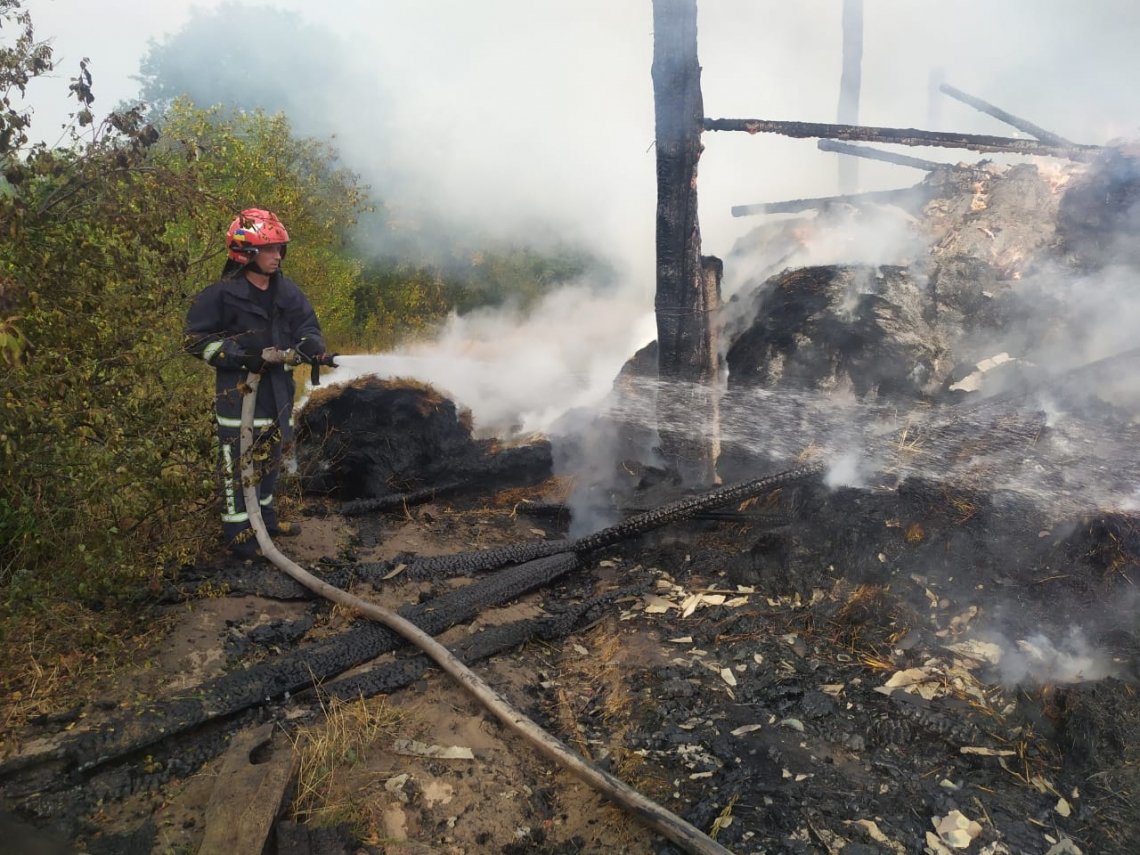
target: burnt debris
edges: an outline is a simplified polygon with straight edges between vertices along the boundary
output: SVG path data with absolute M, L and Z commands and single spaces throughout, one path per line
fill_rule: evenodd
M 495 440 L 478 440 L 473 437 L 471 416 L 434 388 L 414 381 L 367 378 L 315 393 L 298 414 L 298 466 L 306 492 L 330 494 L 348 503 L 359 499 L 364 505 L 349 505 L 349 512 L 418 503 L 434 497 L 497 487 L 533 485 L 550 476 L 552 463 L 549 441 L 540 439 L 509 446 Z

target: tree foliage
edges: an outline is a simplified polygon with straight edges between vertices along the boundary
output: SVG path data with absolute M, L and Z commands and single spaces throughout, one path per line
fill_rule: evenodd
M 274 210 L 287 226 L 291 240 L 285 272 L 302 284 L 318 311 L 327 336 L 342 349 L 363 345 L 355 328 L 353 294 L 358 287 L 363 265 L 350 248 L 350 235 L 360 213 L 371 209 L 367 187 L 339 163 L 337 151 L 328 143 L 295 136 L 284 114 L 269 115 L 259 110 L 235 113 L 218 107 L 200 108 L 182 97 L 174 101 L 162 119 L 163 138 L 154 150 L 152 161 L 207 188 L 212 204 L 183 213 L 176 228 L 181 251 L 206 265 L 199 287 L 219 271 L 225 258 L 224 236 L 235 212 L 249 206 Z
M 304 286 L 335 350 L 377 349 L 430 330 L 451 312 L 508 302 L 526 303 L 586 269 L 591 259 L 572 250 L 543 253 L 524 246 L 489 246 L 428 260 L 376 259 L 351 236 L 360 215 L 379 217 L 367 187 L 341 163 L 331 144 L 298 136 L 282 113 L 204 106 L 173 96 L 161 113 L 147 113 L 141 104 L 97 122 L 91 112 L 93 77 L 86 59 L 69 87 L 76 106 L 69 144 L 53 148 L 29 142 L 31 115 L 16 99 L 32 79 L 53 70 L 50 46 L 38 42 L 19 0 L 0 1 L 0 366 L 0 595 L 7 604 L 35 604 L 50 586 L 58 595 L 97 599 L 117 590 L 131 590 L 221 542 L 214 499 L 214 424 L 209 369 L 182 352 L 182 325 L 192 297 L 218 275 L 225 257 L 224 234 L 234 214 L 245 207 L 265 207 L 281 215 L 292 236 L 285 272 Z
M 3 152 L 13 183 L 11 192 L 0 200 L 0 222 L 5 222 L 5 239 L 0 245 L 0 278 L 10 345 L 0 371 L 0 581 L 11 593 L 33 589 L 46 582 L 83 594 L 96 594 L 123 570 L 134 576 L 171 558 L 181 545 L 166 551 L 166 532 L 175 532 L 203 498 L 201 423 L 208 403 L 205 394 L 170 394 L 189 390 L 186 361 L 178 352 L 182 303 L 180 284 L 188 266 L 164 236 L 180 209 L 203 196 L 197 185 L 153 167 L 148 152 L 157 135 L 133 113 L 108 120 L 94 140 L 82 147 L 51 152 L 38 148 L 18 161 L 12 147 Z
M 288 273 L 304 283 L 333 337 L 351 334 L 353 299 L 362 266 L 346 250 L 348 230 L 366 203 L 366 188 L 339 166 L 329 146 L 293 137 L 284 118 L 260 113 L 223 115 L 176 103 L 159 131 L 144 120 L 141 108 L 112 115 L 81 141 L 74 133 L 70 147 L 27 146 L 28 117 L 5 104 L 5 127 L 13 129 L 0 153 L 8 184 L 0 200 L 0 543 L 0 588 L 11 602 L 49 586 L 88 598 L 160 572 L 215 541 L 212 398 L 208 370 L 182 352 L 182 324 L 192 295 L 217 276 L 224 258 L 224 233 L 236 210 L 254 205 L 279 211 L 295 240 Z M 0 0 L 0 23 L 23 27 L 14 45 L 0 44 L 0 92 L 19 87 L 51 67 L 50 52 L 33 41 L 30 22 L 13 0 Z M 91 75 L 85 63 L 71 86 L 80 124 L 91 101 Z

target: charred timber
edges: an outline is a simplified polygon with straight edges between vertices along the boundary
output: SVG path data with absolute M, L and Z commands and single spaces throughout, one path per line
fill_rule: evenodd
M 931 198 L 931 191 L 919 186 L 885 191 L 872 191 L 856 194 L 782 201 L 773 203 L 761 203 L 731 207 L 732 216 L 737 217 L 765 214 L 794 213 L 809 210 L 825 208 L 841 204 L 856 206 L 866 204 L 889 204 L 903 206 L 921 206 Z
M 501 547 L 419 559 L 408 563 L 405 572 L 409 578 L 419 580 L 470 575 L 508 565 L 531 561 L 562 553 L 573 552 L 574 542 L 562 540 L 552 541 L 539 540 L 511 544 Z M 357 566 L 362 577 L 376 582 L 376 574 L 387 575 L 392 569 L 387 563 L 369 563 Z
M 148 763 L 131 762 L 133 758 L 120 758 L 78 781 L 64 782 L 41 778 L 14 795 L 27 814 L 44 819 L 90 814 L 103 802 L 122 800 L 136 793 L 154 791 L 175 778 L 186 778 L 227 748 L 229 734 L 238 728 L 255 723 L 256 711 L 250 709 L 230 719 L 210 721 L 202 727 L 165 740 L 147 751 Z M 450 649 L 464 664 L 471 664 L 517 648 L 534 639 L 553 643 L 602 617 L 615 600 L 644 593 L 647 581 L 609 591 L 551 614 L 490 627 L 460 640 Z M 405 688 L 432 670 L 434 664 L 425 654 L 396 659 L 363 673 L 301 691 L 292 697 L 297 704 L 327 702 L 330 697 L 348 701 Z
M 352 628 L 341 635 L 235 673 L 227 674 L 194 688 L 192 695 L 149 704 L 144 710 L 133 709 L 92 730 L 68 739 L 54 750 L 37 756 L 14 757 L 0 765 L 0 779 L 7 778 L 29 766 L 61 759 L 66 767 L 85 772 L 211 721 L 304 689 L 403 645 L 405 640 L 387 628 L 371 622 Z M 433 636 L 454 625 L 470 620 L 488 607 L 505 603 L 568 573 L 577 566 L 577 557 L 567 553 L 520 565 L 418 605 L 401 609 L 402 615 Z
M 398 493 L 376 498 L 360 499 L 347 501 L 336 507 L 336 512 L 344 516 L 362 515 L 369 513 L 398 510 L 429 502 L 448 496 L 475 485 L 473 481 L 456 481 L 441 485 L 403 493 Z
M 971 95 L 948 84 L 944 83 L 939 86 L 939 91 L 953 98 L 1001 121 L 1048 144 L 1058 146 L 1073 146 L 1074 143 L 1035 124 L 1012 114 L 984 100 Z
M 234 561 L 220 567 L 205 565 L 181 570 L 177 581 L 164 584 L 153 601 L 160 604 L 179 603 L 214 595 L 219 590 L 225 590 L 228 596 L 253 596 L 279 600 L 312 600 L 317 596 L 289 577 L 268 565 L 248 565 Z M 356 567 L 342 562 L 332 563 L 321 561 L 321 577 L 330 584 L 341 588 L 349 586 L 356 580 Z
M 806 464 L 777 474 L 718 488 L 673 502 L 643 514 L 636 515 L 618 524 L 583 537 L 574 542 L 574 552 L 579 555 L 614 545 L 629 538 L 693 516 L 698 513 L 769 492 L 792 483 L 814 477 L 822 473 L 826 468 L 823 462 Z
M 657 179 L 655 312 L 658 348 L 658 375 L 663 383 L 656 402 L 662 453 L 686 486 L 703 487 L 715 480 L 717 417 L 712 386 L 716 377 L 715 326 L 712 315 L 719 308 L 719 261 L 702 257 L 697 198 L 697 169 L 701 151 L 702 121 L 704 114 L 697 46 L 697 0 L 653 0 L 654 45 L 651 72 L 654 93 L 656 172 Z M 671 427 L 679 423 L 691 428 L 683 431 Z
M 616 600 L 644 593 L 646 583 L 613 590 L 572 605 L 558 613 L 488 627 L 457 642 L 451 651 L 466 665 L 521 646 L 534 639 L 550 642 L 560 639 L 604 616 L 606 609 Z M 434 667 L 432 659 L 421 654 L 382 665 L 371 670 L 324 685 L 319 689 L 321 696 L 350 700 L 393 691 L 411 684 Z
M 634 515 L 617 524 L 573 541 L 531 541 L 493 549 L 429 557 L 408 564 L 406 571 L 411 578 L 422 579 L 467 575 L 492 570 L 518 560 L 521 555 L 532 559 L 542 554 L 571 553 L 582 556 L 656 529 L 744 499 L 770 492 L 785 485 L 814 477 L 824 470 L 823 463 L 810 463 L 789 470 L 745 482 L 724 486 L 672 502 L 646 512 Z M 374 577 L 379 572 L 393 569 L 386 565 L 356 565 L 361 575 Z
M 982 152 L 1007 153 L 1056 157 L 1079 161 L 1091 160 L 1100 150 L 1100 146 L 1077 144 L 1055 145 L 1041 141 L 986 135 L 931 131 L 909 128 L 896 128 L 756 119 L 717 119 L 705 118 L 704 126 L 705 131 L 742 131 L 750 134 L 771 133 L 798 138 L 825 138 L 849 141 L 965 149 Z
M 837 153 L 910 167 L 929 172 L 944 168 L 957 168 L 955 165 L 913 157 L 879 149 L 840 142 L 828 139 L 820 139 L 817 144 L 817 148 L 822 151 Z

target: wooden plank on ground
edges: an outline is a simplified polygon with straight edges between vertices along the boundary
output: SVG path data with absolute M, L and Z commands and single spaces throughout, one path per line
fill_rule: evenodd
M 280 812 L 291 781 L 296 773 L 299 757 L 291 747 L 272 747 L 273 723 L 268 723 L 254 730 L 243 731 L 235 735 L 225 756 L 206 811 L 204 838 L 198 855 L 234 855 L 240 853 L 258 855 L 264 851 L 268 837 Z M 255 763 L 254 752 L 259 752 Z

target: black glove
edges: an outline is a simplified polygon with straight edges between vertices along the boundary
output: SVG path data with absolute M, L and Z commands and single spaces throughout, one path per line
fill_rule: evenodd
M 307 362 L 313 362 L 323 353 L 316 341 L 312 339 L 302 339 L 295 347 L 296 352 Z
M 266 364 L 263 358 L 259 354 L 253 353 L 244 353 L 238 360 L 240 365 L 249 371 L 255 373 L 261 373 L 265 368 Z

